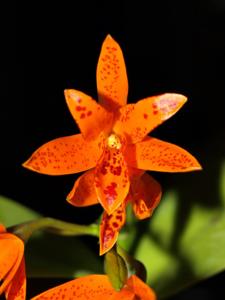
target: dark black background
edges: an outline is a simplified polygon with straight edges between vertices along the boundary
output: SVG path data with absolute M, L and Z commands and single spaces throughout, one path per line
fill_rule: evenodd
M 6 16 L 2 22 L 2 66 L 0 71 L 2 87 L 0 93 L 1 167 L 1 178 L 0 193 L 18 201 L 46 215 L 74 222 L 92 222 L 101 211 L 100 207 L 88 209 L 77 209 L 66 203 L 65 197 L 72 187 L 76 175 L 53 177 L 36 174 L 22 168 L 21 163 L 26 160 L 35 149 L 45 142 L 57 137 L 73 134 L 79 132 L 64 102 L 63 89 L 68 88 L 75 88 L 97 98 L 95 71 L 100 49 L 106 34 L 110 33 L 120 44 L 124 52 L 129 80 L 129 102 L 134 102 L 147 96 L 167 92 L 179 92 L 188 96 L 189 101 L 177 115 L 155 131 L 153 135 L 177 144 L 192 152 L 201 162 L 205 170 L 203 174 L 191 175 L 182 175 L 155 174 L 165 189 L 178 180 L 191 180 L 194 195 L 196 189 L 208 187 L 208 191 L 202 191 L 202 196 L 199 200 L 204 205 L 213 206 L 218 199 L 208 195 L 215 196 L 216 180 L 225 153 L 224 149 L 225 75 L 225 4 L 224 0 L 198 1 L 91 1 L 18 1 L 17 5 L 13 2 L 7 3 Z M 213 299 L 219 297 L 219 291 L 225 292 L 223 283 L 225 278 L 222 274 L 172 299 Z M 198 180 L 204 183 L 201 187 L 197 185 Z

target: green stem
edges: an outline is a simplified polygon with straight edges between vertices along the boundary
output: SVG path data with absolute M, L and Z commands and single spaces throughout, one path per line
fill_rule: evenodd
M 10 232 L 18 236 L 25 242 L 30 238 L 34 231 L 41 230 L 45 230 L 45 231 L 60 235 L 67 236 L 89 235 L 93 236 L 98 237 L 98 227 L 96 224 L 86 225 L 80 225 L 67 222 L 52 218 L 47 217 L 43 217 L 43 218 L 38 219 L 17 225 L 11 227 L 7 229 Z

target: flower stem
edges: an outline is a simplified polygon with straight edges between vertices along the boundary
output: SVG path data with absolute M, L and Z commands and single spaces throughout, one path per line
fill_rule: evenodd
M 80 225 L 67 222 L 52 218 L 46 217 L 45 217 L 38 219 L 34 220 L 24 223 L 13 226 L 7 229 L 10 233 L 11 232 L 19 237 L 25 242 L 28 240 L 33 233 L 34 232 L 38 230 L 42 230 L 56 234 L 66 236 L 67 236 L 89 235 L 98 237 L 98 227 L 96 224 L 86 225 Z

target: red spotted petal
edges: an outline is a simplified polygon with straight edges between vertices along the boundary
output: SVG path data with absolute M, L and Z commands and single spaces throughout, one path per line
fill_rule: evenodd
M 126 104 L 128 91 L 128 83 L 125 64 L 122 51 L 118 43 L 109 35 L 108 35 L 103 43 L 98 63 L 97 70 L 97 86 L 99 99 L 100 103 L 110 111 L 113 111 Z
M 100 226 L 100 255 L 102 255 L 108 251 L 113 247 L 117 240 L 119 233 L 125 222 L 126 216 L 125 206 L 126 206 L 124 201 L 120 206 L 120 207 L 115 210 L 111 215 L 109 215 L 105 212 L 103 213 L 102 220 Z
M 89 96 L 79 91 L 75 90 L 65 90 L 65 96 L 67 104 L 71 113 L 73 117 L 77 123 L 85 139 L 92 139 L 97 137 L 102 131 L 108 134 L 111 130 L 112 124 L 112 114 L 108 112 L 108 111 Z
M 89 276 L 81 277 L 63 284 L 49 290 L 31 299 L 34 300 L 73 300 L 77 299 L 82 300 L 95 300 L 110 299 L 115 294 L 119 294 L 113 288 L 106 275 L 87 275 Z M 118 297 L 117 299 L 122 299 Z M 133 298 L 129 299 L 130 300 Z
M 159 203 L 162 193 L 160 184 L 148 174 L 146 173 L 142 175 L 140 179 L 134 182 L 132 180 L 131 187 L 131 200 L 133 205 L 133 209 L 135 214 L 137 218 L 142 219 L 144 219 L 151 216 L 153 212 L 153 211 Z
M 128 280 L 126 285 L 119 291 L 116 291 L 112 286 L 109 280 L 107 275 L 89 275 L 75 279 L 63 284 L 46 291 L 30 300 L 68 300 L 72 299 L 87 300 L 101 300 L 104 298 L 108 300 L 156 300 L 156 297 L 154 291 L 136 276 L 132 275 Z
M 197 160 L 188 152 L 180 147 L 170 143 L 159 140 L 155 138 L 148 137 L 142 142 L 133 145 L 129 145 L 126 149 L 125 154 L 127 165 L 145 170 L 147 170 L 166 172 L 186 172 L 190 171 L 201 170 L 201 167 Z
M 104 144 L 104 140 L 102 135 L 100 134 L 96 140 L 91 141 L 87 142 L 80 133 L 76 135 L 74 135 L 55 139 L 43 145 L 37 150 L 33 154 L 23 165 L 25 167 L 33 171 L 44 174 L 53 175 L 58 175 L 71 174 L 81 172 L 89 169 L 95 167 L 96 164 L 103 152 Z
M 25 300 L 26 298 L 26 280 L 25 265 L 24 258 L 23 258 L 19 267 L 9 286 L 7 286 L 6 291 L 6 299 L 9 300 Z
M 116 121 L 113 129 L 115 133 L 124 135 L 127 139 L 128 143 L 136 143 L 140 141 L 151 131 L 157 126 L 169 118 L 177 112 L 183 105 L 187 99 L 185 96 L 178 94 L 161 94 L 163 95 L 150 97 L 140 101 L 135 104 L 129 104 L 119 109 L 118 119 Z
M 121 151 L 117 149 L 108 147 L 105 152 L 101 160 L 97 165 L 95 171 L 95 187 L 98 198 L 99 201 L 108 214 L 111 214 L 125 199 L 128 193 L 130 184 L 128 176 L 128 172 L 126 164 L 123 155 Z
M 86 172 L 76 180 L 73 188 L 67 197 L 67 201 L 72 205 L 80 207 L 93 205 L 98 203 L 98 201 L 94 185 L 94 172 L 95 171 L 91 170 Z

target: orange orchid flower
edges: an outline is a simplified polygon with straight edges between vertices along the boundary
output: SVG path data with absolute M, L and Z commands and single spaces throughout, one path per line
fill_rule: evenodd
M 10 233 L 7 233 L 5 227 L 0 224 L 0 296 L 4 293 L 7 300 L 25 300 L 26 296 L 26 276 L 25 272 L 24 251 L 24 245 L 23 241 L 16 236 Z
M 143 99 L 134 104 L 127 104 L 128 83 L 125 64 L 122 52 L 119 45 L 109 34 L 103 43 L 97 67 L 97 85 L 99 104 L 89 96 L 77 90 L 65 90 L 66 102 L 73 117 L 81 130 L 81 134 L 58 138 L 46 143 L 37 150 L 33 154 L 23 165 L 29 169 L 43 174 L 56 175 L 70 174 L 88 170 L 77 180 L 67 198 L 68 202 L 76 206 L 89 206 L 99 202 L 105 210 L 100 230 L 100 254 L 106 253 L 115 243 L 120 229 L 125 221 L 125 210 L 126 202 L 131 201 L 136 216 L 141 219 L 150 216 L 161 198 L 161 187 L 149 174 L 144 174 L 144 170 L 167 172 L 183 172 L 200 170 L 201 166 L 195 158 L 185 150 L 175 145 L 148 136 L 149 132 L 176 113 L 186 101 L 186 97 L 180 94 L 168 93 Z
M 118 299 L 121 300 L 132 300 L 136 299 L 149 300 L 156 300 L 156 297 L 154 291 L 136 276 L 132 275 L 128 280 L 125 286 L 119 291 L 114 290 L 109 281 L 107 275 L 89 275 L 71 281 L 51 289 L 31 299 L 32 300 L 48 300 L 52 299 L 63 300 L 75 299 L 84 300 L 101 300 L 105 297 L 105 299 L 114 300 Z

